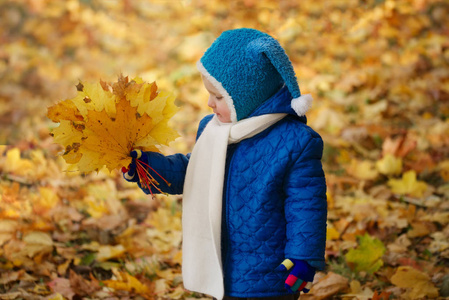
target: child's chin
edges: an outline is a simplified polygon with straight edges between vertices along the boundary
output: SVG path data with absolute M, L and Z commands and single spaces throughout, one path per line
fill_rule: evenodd
M 219 121 L 223 123 L 231 123 L 231 121 L 225 118 L 221 115 L 220 114 L 216 114 Z

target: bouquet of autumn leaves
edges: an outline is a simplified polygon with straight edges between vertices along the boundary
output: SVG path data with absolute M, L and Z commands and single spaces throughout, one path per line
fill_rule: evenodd
M 128 166 L 134 159 L 129 155 L 132 150 L 152 151 L 159 152 L 157 145 L 167 145 L 179 136 L 177 132 L 168 126 L 168 122 L 178 109 L 174 103 L 175 97 L 170 93 L 158 90 L 156 83 L 146 83 L 140 78 L 129 79 L 120 75 L 116 83 L 108 83 L 101 81 L 97 83 L 80 83 L 76 86 L 78 95 L 74 98 L 62 101 L 49 108 L 47 116 L 54 122 L 61 124 L 51 131 L 55 142 L 62 145 L 65 150 L 63 157 L 68 164 L 72 164 L 79 171 L 83 173 L 97 172 L 104 166 L 110 171 Z M 157 188 L 158 182 L 147 170 L 152 167 L 137 159 L 136 164 L 136 169 L 141 185 L 151 191 L 151 187 Z

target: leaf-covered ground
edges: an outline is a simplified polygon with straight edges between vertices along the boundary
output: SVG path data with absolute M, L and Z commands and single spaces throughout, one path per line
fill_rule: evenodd
M 179 299 L 208 298 L 183 290 L 181 273 L 181 197 L 149 197 L 123 180 L 118 172 L 82 175 L 69 171 L 49 133 L 55 125 L 45 117 L 48 107 L 58 101 L 74 97 L 78 80 L 94 82 L 115 80 L 118 74 L 141 76 L 147 83 L 156 80 L 160 88 L 174 92 L 181 110 L 173 119 L 172 125 L 183 134 L 163 153 L 190 152 L 198 122 L 208 111 L 206 103 L 207 95 L 194 64 L 220 31 L 238 27 L 252 27 L 271 33 L 284 45 L 294 65 L 303 93 L 312 93 L 316 101 L 308 117 L 309 123 L 325 140 L 324 166 L 327 175 L 329 211 L 327 253 L 327 270 L 317 275 L 314 289 L 300 299 L 342 298 L 347 299 L 421 299 L 449 297 L 449 2 L 442 0 L 337 0 L 278 1 L 270 0 L 97 1 L 3 0 L 0 4 L 0 191 L 0 299 Z

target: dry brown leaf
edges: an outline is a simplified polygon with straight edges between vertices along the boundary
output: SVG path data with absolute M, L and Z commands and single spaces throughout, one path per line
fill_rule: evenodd
M 312 288 L 308 294 L 303 294 L 300 299 L 312 299 L 317 300 L 326 299 L 331 297 L 349 288 L 349 280 L 342 276 L 332 272 L 329 272 L 325 277 L 321 278 L 318 282 L 314 284 Z
M 85 279 L 80 275 L 79 275 L 72 270 L 70 270 L 70 276 L 69 278 L 71 287 L 76 295 L 84 296 L 88 296 L 99 290 L 101 290 L 101 287 L 98 280 L 96 280 L 92 275 L 89 281 Z

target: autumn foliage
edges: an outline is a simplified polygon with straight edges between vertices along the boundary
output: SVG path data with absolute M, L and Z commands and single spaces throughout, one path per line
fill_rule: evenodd
M 344 298 L 349 299 L 421 299 L 449 297 L 449 6 L 447 1 L 419 0 L 276 1 L 272 0 L 204 1 L 89 1 L 5 0 L 0 5 L 0 299 L 181 299 L 208 298 L 183 289 L 181 273 L 181 220 L 182 196 L 148 197 L 133 184 L 125 182 L 116 168 L 128 163 L 131 144 L 155 150 L 154 144 L 166 144 L 176 138 L 175 129 L 182 137 L 157 149 L 165 154 L 191 152 L 198 122 L 208 112 L 206 93 L 194 65 L 204 51 L 223 30 L 239 27 L 253 27 L 274 35 L 285 48 L 293 63 L 303 93 L 312 93 L 315 99 L 307 122 L 324 137 L 325 147 L 323 159 L 327 179 L 329 213 L 325 271 L 317 274 L 312 291 L 300 299 Z M 134 131 L 138 126 L 118 121 L 124 88 L 130 102 L 137 98 L 150 99 L 151 109 L 131 105 L 146 124 L 151 120 L 154 141 Z M 115 157 L 79 155 L 96 149 L 99 143 L 121 151 Z M 96 134 L 102 129 L 93 120 L 108 120 L 111 132 Z M 74 132 L 72 139 L 65 139 L 59 131 Z M 113 136 L 125 139 L 121 141 L 102 140 Z M 90 101 L 101 93 L 102 103 Z M 92 140 L 80 147 L 85 138 Z M 174 102 L 180 108 L 176 115 Z M 157 135 L 158 126 L 165 128 Z
M 128 166 L 132 160 L 130 152 L 135 149 L 146 151 L 160 152 L 157 146 L 167 145 L 179 136 L 176 131 L 168 126 L 168 122 L 178 109 L 174 104 L 174 96 L 167 92 L 158 92 L 156 83 L 145 83 L 139 78 L 129 81 L 128 77 L 119 76 L 117 83 L 111 84 L 101 81 L 95 84 L 84 84 L 80 82 L 77 86 L 78 93 L 75 98 L 62 101 L 49 108 L 47 116 L 54 122 L 61 123 L 51 133 L 55 142 L 61 144 L 65 150 L 63 157 L 68 164 L 76 164 L 76 170 L 85 174 L 105 167 L 110 171 Z

